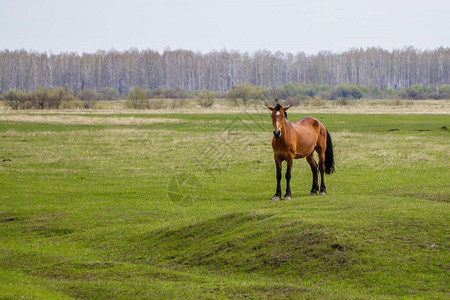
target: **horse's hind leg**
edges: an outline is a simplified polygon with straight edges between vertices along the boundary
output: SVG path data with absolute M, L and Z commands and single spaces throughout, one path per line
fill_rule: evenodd
M 313 176 L 313 181 L 312 188 L 309 195 L 316 195 L 319 190 L 318 177 L 318 166 L 314 158 L 314 152 L 307 156 L 306 159 L 309 164 L 310 165 Z
M 326 188 L 324 179 L 325 165 L 325 151 L 320 151 L 322 152 L 318 152 L 319 160 L 319 169 L 321 178 L 320 193 L 318 194 L 322 195 L 326 195 Z

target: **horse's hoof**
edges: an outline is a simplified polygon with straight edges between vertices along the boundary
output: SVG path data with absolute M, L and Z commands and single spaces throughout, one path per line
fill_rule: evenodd
M 290 200 L 293 198 L 289 195 L 285 196 L 283 200 Z
M 272 201 L 280 201 L 281 199 L 281 197 L 279 196 L 274 196 L 272 199 Z
M 317 191 L 316 193 L 312 192 L 311 192 L 310 191 L 309 196 L 316 196 L 317 195 Z
M 321 196 L 327 195 L 326 194 L 326 192 L 323 191 L 318 194 Z

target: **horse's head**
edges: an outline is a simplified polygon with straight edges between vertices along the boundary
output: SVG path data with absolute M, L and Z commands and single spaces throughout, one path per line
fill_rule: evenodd
M 273 131 L 275 139 L 276 138 L 280 138 L 282 133 L 282 131 L 284 124 L 284 119 L 288 117 L 287 116 L 286 111 L 291 107 L 289 106 L 283 107 L 279 104 L 278 103 L 276 107 L 271 106 L 267 106 L 268 109 L 272 111 L 272 120 L 274 131 Z

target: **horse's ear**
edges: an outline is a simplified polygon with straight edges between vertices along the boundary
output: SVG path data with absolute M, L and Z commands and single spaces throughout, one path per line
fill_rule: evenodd
M 275 107 L 266 105 L 266 106 L 269 110 L 274 111 L 275 109 Z
M 287 111 L 291 106 L 287 106 L 285 107 L 282 108 L 283 111 Z

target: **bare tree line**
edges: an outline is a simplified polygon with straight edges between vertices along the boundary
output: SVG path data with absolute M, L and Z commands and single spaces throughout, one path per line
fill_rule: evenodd
M 209 90 L 224 93 L 230 90 L 239 83 L 247 82 L 254 86 L 279 87 L 288 83 L 300 84 L 336 86 L 344 84 L 356 84 L 366 86 L 377 86 L 382 89 L 401 89 L 417 84 L 441 86 L 450 83 L 450 48 L 443 47 L 432 50 L 420 50 L 410 47 L 399 50 L 388 51 L 380 48 L 354 49 L 341 53 L 335 53 L 324 51 L 314 55 L 307 55 L 301 52 L 296 54 L 262 50 L 252 53 L 222 50 L 203 53 L 186 50 L 166 50 L 162 53 L 153 50 L 101 51 L 94 53 L 68 53 L 52 54 L 21 50 L 12 51 L 6 50 L 0 51 L 0 93 L 10 90 L 34 91 L 39 87 L 49 88 L 66 86 L 75 92 L 86 89 L 99 90 L 109 87 L 118 89 L 120 93 L 127 93 L 137 85 L 144 89 L 177 88 L 194 91 Z

